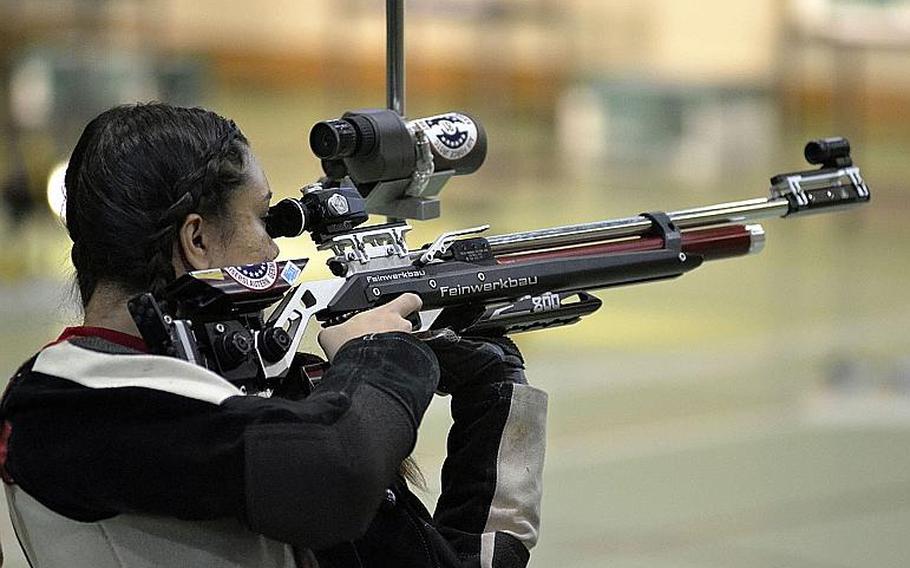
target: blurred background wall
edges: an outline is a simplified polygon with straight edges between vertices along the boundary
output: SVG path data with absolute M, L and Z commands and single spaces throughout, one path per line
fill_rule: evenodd
M 532 566 L 796 566 L 800 567 L 905 566 L 910 555 L 910 363 L 906 191 L 910 162 L 910 2 L 895 0 L 423 0 L 406 4 L 407 112 L 412 117 L 463 109 L 481 118 L 491 139 L 487 162 L 477 174 L 452 181 L 443 194 L 443 218 L 416 226 L 411 245 L 427 242 L 441 231 L 489 222 L 496 233 L 625 216 L 647 210 L 670 210 L 763 196 L 771 175 L 806 167 L 800 155 L 807 138 L 846 135 L 873 193 L 872 204 L 848 213 L 765 223 L 769 242 L 760 256 L 711 264 L 677 281 L 605 292 L 603 310 L 576 327 L 519 336 L 532 379 L 551 393 L 550 433 L 541 542 L 532 559 Z M 311 124 L 355 108 L 384 106 L 385 6 L 377 0 L 194 0 L 0 0 L 0 375 L 5 377 L 64 326 L 78 322 L 66 233 L 59 218 L 61 168 L 86 121 L 117 103 L 154 100 L 206 106 L 236 120 L 253 143 L 279 198 L 321 175 L 305 141 Z M 416 453 L 431 482 L 424 500 L 433 505 L 447 419 L 446 400 L 434 402 Z M 7 566 L 25 566 L 6 518 L 0 520 Z M 323 257 L 302 240 L 282 244 L 283 256 Z M 312 279 L 327 275 L 315 262 Z

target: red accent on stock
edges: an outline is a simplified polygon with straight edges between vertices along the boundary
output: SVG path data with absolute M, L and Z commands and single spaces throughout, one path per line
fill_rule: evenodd
M 324 373 L 332 366 L 327 362 L 318 363 L 310 364 L 304 366 L 304 372 L 308 379 L 317 379 L 321 378 Z
M 747 255 L 752 245 L 752 233 L 740 224 L 706 229 L 691 230 L 682 233 L 682 251 L 689 254 L 702 255 L 706 261 Z M 509 264 L 528 261 L 576 257 L 582 256 L 612 254 L 658 250 L 664 246 L 661 237 L 652 236 L 616 241 L 611 241 L 563 248 L 502 255 L 495 257 L 499 264 Z

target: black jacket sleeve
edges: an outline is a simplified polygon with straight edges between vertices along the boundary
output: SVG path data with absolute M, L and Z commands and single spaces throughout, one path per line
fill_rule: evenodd
M 500 382 L 476 387 L 452 396 L 453 424 L 449 432 L 447 454 L 442 473 L 442 493 L 432 516 L 401 478 L 392 486 L 365 536 L 351 545 L 343 545 L 317 552 L 321 568 L 361 567 L 374 568 L 393 566 L 448 568 L 524 568 L 538 536 L 547 398 L 546 393 L 529 385 Z
M 233 395 L 216 404 L 167 390 L 167 386 L 105 386 L 106 361 L 127 362 L 137 376 L 163 358 L 140 355 L 87 355 L 86 368 L 101 369 L 94 383 L 24 368 L 14 378 L 2 403 L 2 418 L 9 426 L 5 473 L 46 507 L 73 519 L 90 522 L 123 513 L 163 515 L 186 519 L 240 518 L 258 533 L 300 546 L 319 547 L 355 538 L 366 529 L 399 465 L 414 445 L 417 427 L 437 385 L 438 367 L 432 352 L 406 334 L 380 334 L 348 343 L 336 356 L 335 364 L 312 395 L 303 402 Z
M 284 405 L 291 416 L 300 405 L 308 410 L 305 429 L 293 420 L 264 419 L 245 430 L 246 510 L 250 526 L 256 531 L 285 541 L 318 548 L 359 537 L 365 532 L 400 464 L 413 448 L 416 438 L 416 430 L 432 395 L 438 373 L 432 353 L 404 333 L 367 338 L 342 349 L 317 389 L 302 403 L 288 402 Z M 248 397 L 237 402 L 244 404 L 257 404 Z

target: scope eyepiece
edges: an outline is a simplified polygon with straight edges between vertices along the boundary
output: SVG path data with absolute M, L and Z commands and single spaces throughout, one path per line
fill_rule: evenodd
M 850 156 L 850 144 L 847 139 L 840 137 L 835 137 L 810 141 L 806 145 L 804 151 L 805 158 L 810 164 L 821 165 L 826 168 L 841 167 L 848 167 L 852 165 L 852 160 Z
M 266 220 L 266 230 L 271 238 L 300 236 L 304 231 L 309 231 L 315 243 L 320 244 L 332 236 L 351 230 L 368 219 L 364 200 L 355 187 L 347 186 L 324 188 L 319 186 L 308 191 L 299 199 L 285 198 L 270 208 Z
M 323 160 L 334 160 L 367 155 L 372 152 L 375 146 L 376 138 L 375 129 L 368 119 L 357 114 L 339 119 L 328 120 L 317 123 L 311 130 L 309 139 L 311 148 L 315 155 Z
M 296 237 L 301 235 L 305 230 L 307 223 L 307 217 L 304 205 L 298 199 L 286 198 L 269 208 L 268 214 L 266 218 L 266 230 L 270 237 L 274 238 L 285 237 Z
M 313 127 L 310 133 L 310 146 L 315 155 L 322 159 L 332 160 L 350 156 L 354 154 L 357 143 L 357 137 L 356 132 L 350 123 L 341 119 L 336 119 L 319 122 Z

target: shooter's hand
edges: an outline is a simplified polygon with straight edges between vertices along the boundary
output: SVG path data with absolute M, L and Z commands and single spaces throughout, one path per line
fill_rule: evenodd
M 521 384 L 527 383 L 524 373 L 524 360 L 518 348 L 512 340 L 506 337 L 462 337 L 449 330 L 445 330 L 426 342 L 438 357 L 441 373 L 437 391 L 442 394 L 456 394 L 472 387 L 506 382 Z
M 324 329 L 319 333 L 318 340 L 330 363 L 340 348 L 349 341 L 370 334 L 388 332 L 411 332 L 413 328 L 411 321 L 407 320 L 407 316 L 419 311 L 422 306 L 422 301 L 419 296 L 411 293 L 405 293 L 386 304 L 357 314 L 344 323 Z

